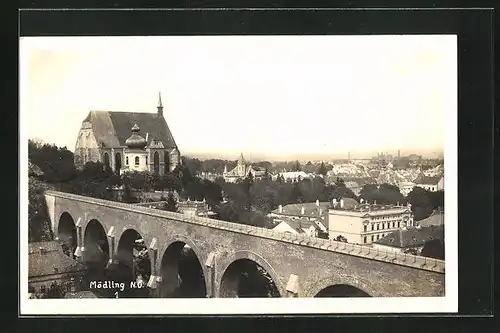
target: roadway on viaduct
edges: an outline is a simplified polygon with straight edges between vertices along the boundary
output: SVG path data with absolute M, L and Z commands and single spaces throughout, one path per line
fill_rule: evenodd
M 444 261 L 409 255 L 381 252 L 369 247 L 276 232 L 268 229 L 199 217 L 191 217 L 161 210 L 54 191 L 46 191 L 45 196 L 53 230 L 57 238 L 73 235 L 75 251 L 84 260 L 98 238 L 111 259 L 116 257 L 118 249 L 127 247 L 126 243 L 131 241 L 130 235 L 137 232 L 149 247 L 151 262 L 151 277 L 149 285 L 156 297 L 167 297 L 178 282 L 178 256 L 185 243 L 194 251 L 202 268 L 205 281 L 206 297 L 237 297 L 236 287 L 238 276 L 231 267 L 243 259 L 251 260 L 263 268 L 271 277 L 281 297 L 314 297 L 321 291 L 333 286 L 346 286 L 358 291 L 365 296 L 380 297 L 407 297 L 444 296 L 445 285 Z

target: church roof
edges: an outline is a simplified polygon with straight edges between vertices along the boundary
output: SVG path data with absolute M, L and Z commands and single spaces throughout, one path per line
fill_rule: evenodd
M 99 144 L 103 143 L 107 147 L 121 147 L 125 146 L 125 142 L 130 136 L 132 127 L 136 124 L 140 127 L 142 136 L 147 136 L 148 146 L 153 139 L 160 140 L 167 149 L 177 147 L 167 123 L 163 117 L 155 113 L 124 112 L 114 111 L 98 111 L 92 110 L 84 120 L 92 123 L 93 132 L 96 139 Z

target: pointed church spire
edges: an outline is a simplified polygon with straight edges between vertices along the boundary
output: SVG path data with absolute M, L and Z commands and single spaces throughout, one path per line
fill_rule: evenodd
M 159 97 L 157 109 L 158 109 L 158 115 L 163 116 L 163 107 L 161 97 L 161 92 L 159 92 Z
M 244 158 L 242 153 L 240 153 L 240 156 L 238 160 L 238 164 L 244 164 L 245 162 Z

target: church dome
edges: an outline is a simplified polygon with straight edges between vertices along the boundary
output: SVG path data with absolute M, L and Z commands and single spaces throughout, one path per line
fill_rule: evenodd
M 139 128 L 137 124 L 136 124 L 131 128 L 132 134 L 125 142 L 128 148 L 133 149 L 144 149 L 147 144 L 147 143 L 146 139 L 139 135 L 140 128 Z

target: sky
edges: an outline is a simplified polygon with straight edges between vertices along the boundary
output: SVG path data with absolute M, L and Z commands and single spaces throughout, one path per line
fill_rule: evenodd
M 324 159 L 330 157 L 365 157 L 376 152 L 431 153 L 444 151 L 446 115 L 456 111 L 457 87 L 456 35 L 395 35 L 391 36 L 180 36 L 146 37 L 25 37 L 20 40 L 20 109 L 26 115 L 28 136 L 73 150 L 81 123 L 90 110 L 156 112 L 159 91 L 162 96 L 165 118 L 182 154 L 204 157 L 237 157 L 241 151 L 246 158 L 271 159 L 309 157 Z

